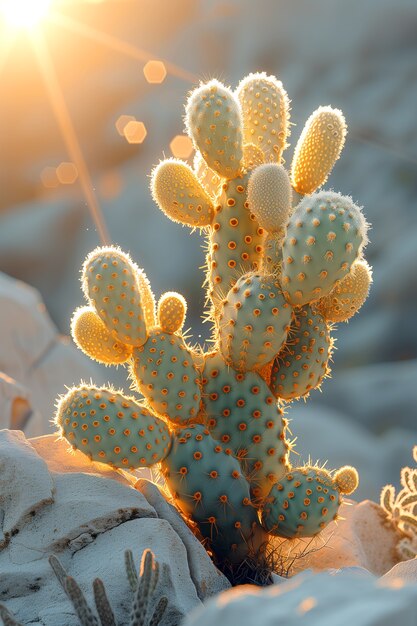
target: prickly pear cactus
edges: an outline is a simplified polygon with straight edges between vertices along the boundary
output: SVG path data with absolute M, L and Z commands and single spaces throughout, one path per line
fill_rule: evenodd
M 160 209 L 172 220 L 202 231 L 207 239 L 206 286 L 214 349 L 209 352 L 188 346 L 182 330 L 187 309 L 183 296 L 172 291 L 162 295 L 157 305 L 145 273 L 118 247 L 97 248 L 85 259 L 81 281 L 87 304 L 77 309 L 72 320 L 72 335 L 79 348 L 92 358 L 108 365 L 126 365 L 139 399 L 125 396 L 111 387 L 103 388 L 82 384 L 59 399 L 55 420 L 62 436 L 92 460 L 128 470 L 157 465 L 177 508 L 192 524 L 217 563 L 232 578 L 246 563 L 254 569 L 267 561 L 269 537 L 293 538 L 317 535 L 330 522 L 336 519 L 343 494 L 352 494 L 358 483 L 357 471 L 347 466 L 333 473 L 312 465 L 293 467 L 285 407 L 295 399 L 307 397 L 329 375 L 334 323 L 348 320 L 365 302 L 371 281 L 371 271 L 362 254 L 367 241 L 367 224 L 360 208 L 348 197 L 318 189 L 327 179 L 343 147 L 347 128 L 341 111 L 325 106 L 311 115 L 297 143 L 290 172 L 285 171 L 282 157 L 289 135 L 289 99 L 277 78 L 261 73 L 248 75 L 234 92 L 216 80 L 201 84 L 189 97 L 186 108 L 186 127 L 196 149 L 193 167 L 177 159 L 164 160 L 152 171 L 151 192 Z

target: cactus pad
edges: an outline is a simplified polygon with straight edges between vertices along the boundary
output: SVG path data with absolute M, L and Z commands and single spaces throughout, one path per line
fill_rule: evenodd
M 133 350 L 133 363 L 131 369 L 131 375 L 139 390 L 145 397 L 152 410 L 174 423 L 186 423 L 198 416 L 201 395 L 199 375 L 195 366 L 192 354 L 181 337 L 167 333 L 157 327 L 149 331 L 149 338 L 145 345 Z
M 273 486 L 267 499 L 262 515 L 262 523 L 265 529 L 271 534 L 288 538 L 312 536 L 317 534 L 332 520 L 337 518 L 337 512 L 341 501 L 339 492 L 330 475 L 326 470 L 308 466 L 290 471 L 286 476 Z
M 201 153 L 210 168 L 222 177 L 231 179 L 237 176 L 240 171 L 243 154 L 242 135 L 242 118 L 240 106 L 234 94 L 217 80 L 213 80 L 206 84 L 203 84 L 191 93 L 186 108 L 186 124 L 189 135 L 193 141 L 195 146 Z
M 82 385 L 72 389 L 64 396 L 60 398 L 57 408 L 55 422 L 60 429 L 60 434 L 66 438 L 74 449 L 78 449 L 92 460 L 108 464 L 113 467 L 134 469 L 140 467 L 149 467 L 161 461 L 169 451 L 172 437 L 166 424 L 133 398 L 125 396 L 111 388 Z
M 228 293 L 219 313 L 219 349 L 228 365 L 232 366 L 235 370 L 244 372 L 261 368 L 272 359 L 280 350 L 286 339 L 293 315 L 292 309 L 283 297 L 280 285 L 277 279 L 257 273 L 243 275 Z
M 350 198 L 331 192 L 321 192 L 310 196 L 306 196 L 291 215 L 283 243 L 282 280 L 284 295 L 292 305 L 301 305 L 309 303 L 327 295 L 337 283 L 346 276 L 367 242 L 367 224 L 360 208 L 355 205 Z
M 91 307 L 79 307 L 74 314 L 71 323 L 71 333 L 74 340 L 78 347 L 89 357 L 101 363 L 108 365 L 117 365 L 125 362 L 131 358 L 132 354 L 132 347 L 123 344 L 113 337 L 101 319 Z
M 331 356 L 332 346 L 328 324 L 321 315 L 313 311 L 311 306 L 307 305 L 296 312 L 294 327 L 290 333 L 288 340 L 284 348 L 278 355 L 273 364 L 270 381 L 270 388 L 276 396 L 288 400 L 305 396 L 313 389 L 319 387 L 323 379 L 329 372 L 329 361 Z
M 146 321 L 143 307 L 142 296 L 138 281 L 138 269 L 129 256 L 116 247 L 107 247 L 95 249 L 87 258 L 83 267 L 82 283 L 84 292 L 88 300 L 112 335 L 122 343 L 134 346 L 142 345 L 147 339 Z

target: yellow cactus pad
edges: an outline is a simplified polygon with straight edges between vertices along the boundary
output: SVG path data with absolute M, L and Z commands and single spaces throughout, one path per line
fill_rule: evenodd
M 289 178 L 287 173 L 283 166 L 273 163 L 269 163 L 260 166 L 251 174 L 248 186 L 248 198 L 249 208 L 255 215 L 261 227 L 270 233 L 277 232 L 284 227 L 288 220 L 291 206 L 291 187 Z
M 329 106 L 324 106 L 314 111 L 306 123 L 295 148 L 292 166 L 291 182 L 295 190 L 302 194 L 311 194 L 325 183 L 335 163 L 339 157 L 344 144 L 347 131 L 345 119 L 342 112 Z
M 101 319 L 91 307 L 79 307 L 74 314 L 71 323 L 71 333 L 74 340 L 78 347 L 89 357 L 101 363 L 108 365 L 115 365 L 124 363 L 132 356 L 132 348 L 120 342 L 112 336 Z
M 364 259 L 355 262 L 352 266 L 351 270 L 334 288 L 328 295 L 318 301 L 315 307 L 323 316 L 328 322 L 343 322 L 348 321 L 351 317 L 357 313 L 367 299 L 372 281 L 372 269 Z
M 151 180 L 151 189 L 154 200 L 165 214 L 173 221 L 195 227 L 201 227 L 209 225 L 213 219 L 214 211 L 212 200 L 197 178 L 191 167 L 183 161 L 176 159 L 169 159 L 162 162 L 153 170 Z
M 344 466 L 334 473 L 333 480 L 336 485 L 339 492 L 346 495 L 349 495 L 355 491 L 359 484 L 359 476 L 357 471 L 354 467 L 348 466 Z
M 158 303 L 158 324 L 164 332 L 170 333 L 174 333 L 181 330 L 184 322 L 187 308 L 187 304 L 185 299 L 181 294 L 174 292 L 167 292 L 162 295 Z
M 257 73 L 249 75 L 241 81 L 236 91 L 237 96 L 241 104 L 244 122 L 244 142 L 255 144 L 263 151 L 265 162 L 281 162 L 282 153 L 287 146 L 287 139 L 289 134 L 290 118 L 289 111 L 290 111 L 288 95 L 284 89 L 282 83 L 273 76 L 269 76 L 265 73 Z
M 139 287 L 138 275 L 140 271 L 136 264 L 131 260 L 130 256 L 114 246 L 99 247 L 89 254 L 84 262 L 82 276 L 82 284 L 85 295 L 90 304 L 99 316 L 112 336 L 124 344 L 139 346 L 146 342 L 147 338 L 146 318 L 144 312 L 142 291 Z

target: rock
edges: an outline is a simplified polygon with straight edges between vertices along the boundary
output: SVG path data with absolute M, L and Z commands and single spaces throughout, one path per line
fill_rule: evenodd
M 1 430 L 0 435 L 0 500 L 2 524 L 2 536 L 0 540 L 0 548 L 4 547 L 13 535 L 17 534 L 24 525 L 30 522 L 31 517 L 53 500 L 53 482 L 45 463 L 36 453 L 20 431 Z
M 161 567 L 162 574 L 157 593 L 167 595 L 169 603 L 162 625 L 176 624 L 205 598 L 231 585 L 215 568 L 208 555 L 196 540 L 187 526 L 163 499 L 159 491 L 144 479 L 150 473 L 142 472 L 131 475 L 127 472 L 114 471 L 99 463 L 90 463 L 83 454 L 69 452 L 67 444 L 52 435 L 27 440 L 20 431 L 0 431 L 0 499 L 4 513 L 3 531 L 7 539 L 0 547 L 0 599 L 22 624 L 37 623 L 47 626 L 79 626 L 74 609 L 59 584 L 48 562 L 49 554 L 56 554 L 69 574 L 75 578 L 92 605 L 92 580 L 98 576 L 103 580 L 119 623 L 127 623 L 132 596 L 126 575 L 124 563 L 124 550 L 131 549 L 138 566 L 144 549 L 151 548 Z M 132 487 L 139 477 L 143 492 Z M 194 553 L 190 559 L 191 545 Z
M 317 574 L 306 572 L 280 584 L 262 590 L 252 586 L 238 587 L 222 593 L 209 601 L 205 606 L 194 611 L 184 622 L 182 626 L 211 626 L 218 624 L 249 626 L 260 623 L 264 626 L 274 626 L 278 624 L 312 626 L 351 626 L 353 621 L 356 626 L 391 626 L 396 623 L 406 626 L 415 626 L 415 609 L 417 601 L 417 585 L 396 585 L 382 584 L 373 576 L 363 571 L 347 569 L 335 574 L 324 572 Z
M 81 379 L 89 379 L 93 377 L 98 384 L 104 381 L 98 368 L 69 342 L 68 338 L 60 336 L 55 326 L 48 315 L 38 292 L 27 285 L 0 273 L 0 325 L 1 331 L 0 354 L 0 401 L 2 401 L 2 424 L 8 427 L 15 426 L 24 428 L 27 433 L 33 436 L 44 434 L 52 430 L 51 421 L 57 396 L 65 392 L 66 385 L 79 384 Z M 19 412 L 26 410 L 26 422 L 14 425 L 13 406 L 19 419 Z
M 365 501 L 358 504 L 347 500 L 341 507 L 339 513 L 342 519 L 336 522 L 331 522 L 315 540 L 297 540 L 291 543 L 282 543 L 281 547 L 284 551 L 290 547 L 292 558 L 299 554 L 294 563 L 293 571 L 297 572 L 310 568 L 316 571 L 332 568 L 361 567 L 374 574 L 380 576 L 389 571 L 399 560 L 395 550 L 396 544 L 400 537 L 396 530 L 388 520 L 382 508 L 376 503 L 369 501 Z
M 380 579 L 386 584 L 396 585 L 400 585 L 406 583 L 412 583 L 417 584 L 417 557 L 403 562 L 398 563 Z

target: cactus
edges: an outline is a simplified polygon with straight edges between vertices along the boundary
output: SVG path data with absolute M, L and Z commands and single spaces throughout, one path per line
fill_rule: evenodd
M 129 621 L 129 626 L 158 626 L 167 608 L 168 599 L 162 595 L 150 615 L 152 599 L 158 584 L 159 576 L 159 565 L 150 549 L 143 551 L 140 576 L 138 576 L 134 565 L 132 552 L 128 549 L 125 553 L 125 563 L 128 580 L 134 596 Z M 51 554 L 49 562 L 60 584 L 72 603 L 80 622 L 81 626 L 118 626 L 104 585 L 101 579 L 97 578 L 93 581 L 94 598 L 98 619 L 89 605 L 84 594 L 76 581 L 68 575 L 60 562 L 55 556 Z
M 317 535 L 337 514 L 342 495 L 351 493 L 359 483 L 356 469 L 347 466 L 333 473 L 315 466 L 293 467 L 290 456 L 293 444 L 288 438 L 288 422 L 282 407 L 319 387 L 328 373 L 333 344 L 331 323 L 346 319 L 359 309 L 368 294 L 371 272 L 362 254 L 367 241 L 367 224 L 361 210 L 349 198 L 333 192 L 319 191 L 340 153 L 347 130 L 342 113 L 325 106 L 311 115 L 296 147 L 290 178 L 284 167 L 282 153 L 287 144 L 289 125 L 289 101 L 280 81 L 261 72 L 243 79 L 235 93 L 214 79 L 191 92 L 186 108 L 186 127 L 196 149 L 193 168 L 178 159 L 163 160 L 152 172 L 151 188 L 156 203 L 171 220 L 203 231 L 207 239 L 206 273 L 207 301 L 212 328 L 213 351 L 188 346 L 182 330 L 187 306 L 183 296 L 172 291 L 162 295 L 157 306 L 147 277 L 119 247 L 99 248 L 88 256 L 83 269 L 83 288 L 88 305 L 77 310 L 71 327 L 76 344 L 96 361 L 128 367 L 134 389 L 144 397 L 140 402 L 112 389 L 83 385 L 68 392 L 59 402 L 55 421 L 68 442 L 94 460 L 125 469 L 158 466 L 176 506 L 208 548 L 218 566 L 233 580 L 242 580 L 241 572 L 254 567 L 269 568 L 268 536 L 275 535 L 287 538 Z
M 404 467 L 401 472 L 401 488 L 397 494 L 393 485 L 387 485 L 382 489 L 380 497 L 380 503 L 388 519 L 392 522 L 399 532 L 401 537 L 397 544 L 396 549 L 398 557 L 402 560 L 414 559 L 417 555 L 417 468 Z M 417 446 L 413 446 L 413 458 L 417 466 Z

